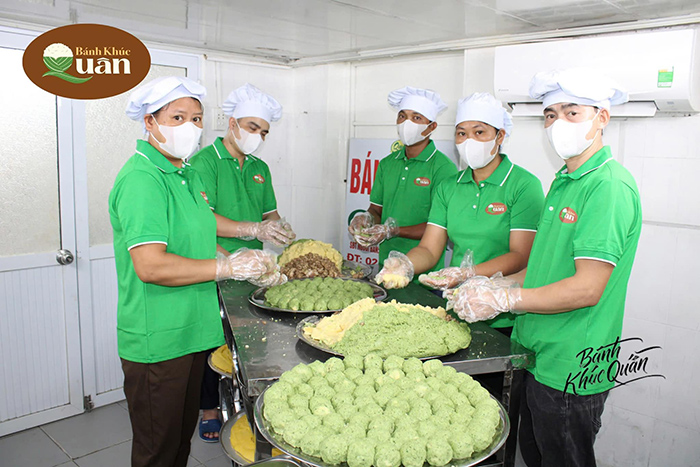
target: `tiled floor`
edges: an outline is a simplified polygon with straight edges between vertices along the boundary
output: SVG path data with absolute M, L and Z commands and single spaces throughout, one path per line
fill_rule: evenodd
M 119 402 L 80 415 L 0 438 L 0 467 L 130 467 L 131 429 L 125 402 Z M 188 467 L 231 467 L 231 462 L 224 453 L 219 443 L 203 443 L 195 432 L 193 438 Z

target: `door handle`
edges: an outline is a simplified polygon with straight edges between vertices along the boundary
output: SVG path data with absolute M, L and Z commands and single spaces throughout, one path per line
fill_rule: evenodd
M 60 249 L 62 250 L 58 250 L 56 257 L 57 262 L 62 265 L 67 265 L 71 264 L 74 260 L 74 257 L 71 251 L 64 249 Z

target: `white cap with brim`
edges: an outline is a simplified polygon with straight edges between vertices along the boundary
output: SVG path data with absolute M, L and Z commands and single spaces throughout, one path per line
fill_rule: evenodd
M 438 115 L 447 109 L 447 104 L 441 99 L 439 94 L 431 90 L 426 89 L 414 88 L 408 86 L 388 93 L 388 104 L 399 111 L 404 110 L 411 110 L 419 113 L 432 122 L 436 119 Z
M 554 70 L 538 73 L 532 78 L 529 91 L 530 97 L 543 101 L 543 108 L 560 103 L 571 103 L 592 106 L 600 108 L 610 109 L 611 105 L 619 105 L 628 101 L 628 94 L 616 83 L 596 70 L 585 68 L 574 68 L 563 70 Z
M 198 83 L 185 77 L 171 76 L 155 79 L 135 90 L 130 96 L 127 104 L 126 111 L 127 116 L 133 120 L 140 121 L 143 123 L 144 116 L 155 112 L 171 102 L 184 97 L 191 97 L 196 99 L 201 103 L 206 95 L 206 88 Z
M 508 137 L 510 136 L 513 125 L 511 116 L 497 99 L 488 93 L 475 93 L 470 96 L 462 99 L 458 103 L 455 126 L 465 121 L 478 121 L 490 125 L 498 130 L 503 129 Z
M 282 105 L 275 99 L 251 84 L 248 83 L 232 91 L 222 105 L 222 109 L 227 116 L 236 118 L 253 117 L 261 118 L 269 123 L 280 120 L 282 116 Z

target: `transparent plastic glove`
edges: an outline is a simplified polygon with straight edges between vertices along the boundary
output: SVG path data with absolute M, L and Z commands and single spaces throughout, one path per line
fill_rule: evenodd
M 277 222 L 281 225 L 282 229 L 286 231 L 288 234 L 288 242 L 284 245 L 287 245 L 293 242 L 296 238 L 296 234 L 293 230 L 292 225 L 288 222 L 287 222 L 285 218 L 280 218 Z
M 470 277 L 474 276 L 475 272 L 473 258 L 473 254 L 471 250 L 467 250 L 459 267 L 450 267 L 428 273 L 419 275 L 419 283 L 435 289 L 444 290 L 456 287 Z
M 375 278 L 376 284 L 383 284 L 385 288 L 389 289 L 402 288 L 406 287 L 414 277 L 414 268 L 409 258 L 404 254 L 397 251 L 391 251 L 388 257 L 384 262 L 384 266 Z
M 289 225 L 289 224 L 281 220 L 266 220 L 258 223 L 248 222 L 241 222 L 239 228 L 239 238 L 250 239 L 255 238 L 262 242 L 268 242 L 278 246 L 283 246 L 292 242 L 296 236 L 292 230 L 288 230 L 284 224 Z
M 501 313 L 512 311 L 517 303 L 521 300 L 521 288 L 519 284 L 511 279 L 504 278 L 500 272 L 491 277 L 475 276 L 468 279 L 458 289 L 445 291 L 445 298 L 448 298 L 447 309 L 454 309 L 460 318 L 470 323 L 492 319 Z
M 218 251 L 216 258 L 217 262 L 216 281 L 230 279 L 243 281 L 262 276 L 277 267 L 275 256 L 267 252 L 260 250 L 252 250 L 245 248 L 241 248 L 228 256 Z
M 395 219 L 388 217 L 384 224 L 377 224 L 362 230 L 355 237 L 359 244 L 367 247 L 378 245 L 383 242 L 383 241 L 397 236 L 399 232 L 399 227 Z
M 374 218 L 369 212 L 363 211 L 362 212 L 356 213 L 348 226 L 348 231 L 353 238 L 357 239 L 357 235 L 361 233 L 363 230 L 372 226 L 375 224 Z

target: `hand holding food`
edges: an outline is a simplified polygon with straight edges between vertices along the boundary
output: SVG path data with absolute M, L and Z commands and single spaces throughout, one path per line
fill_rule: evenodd
M 287 279 L 281 277 L 274 253 L 262 250 L 251 250 L 246 248 L 242 248 L 227 256 L 220 252 L 217 253 L 217 266 L 216 281 L 231 279 L 241 281 L 249 281 L 256 285 L 281 283 Z
M 402 288 L 406 287 L 414 277 L 414 270 L 413 265 L 408 257 L 404 254 L 397 251 L 391 251 L 388 258 L 385 260 L 383 268 L 376 276 L 375 281 L 379 284 L 383 284 L 385 288 L 389 289 Z
M 470 323 L 491 319 L 504 312 L 508 312 L 513 310 L 517 302 L 521 300 L 521 289 L 518 283 L 505 277 L 499 272 L 490 278 L 483 276 L 475 276 L 470 278 L 457 289 L 445 292 L 448 299 L 447 308 L 455 311 L 459 317 Z
M 473 254 L 471 250 L 467 250 L 459 267 L 450 267 L 420 275 L 419 280 L 420 283 L 434 289 L 445 290 L 456 287 L 460 284 L 476 274 L 473 262 Z
M 359 244 L 366 247 L 379 245 L 381 243 L 386 240 L 397 236 L 399 232 L 399 227 L 395 219 L 391 218 L 387 218 L 386 223 L 373 225 L 372 226 L 361 230 L 355 234 L 355 238 Z
M 348 231 L 351 236 L 355 237 L 359 233 L 365 229 L 371 227 L 375 223 L 372 215 L 365 211 L 355 214 L 348 227 Z

